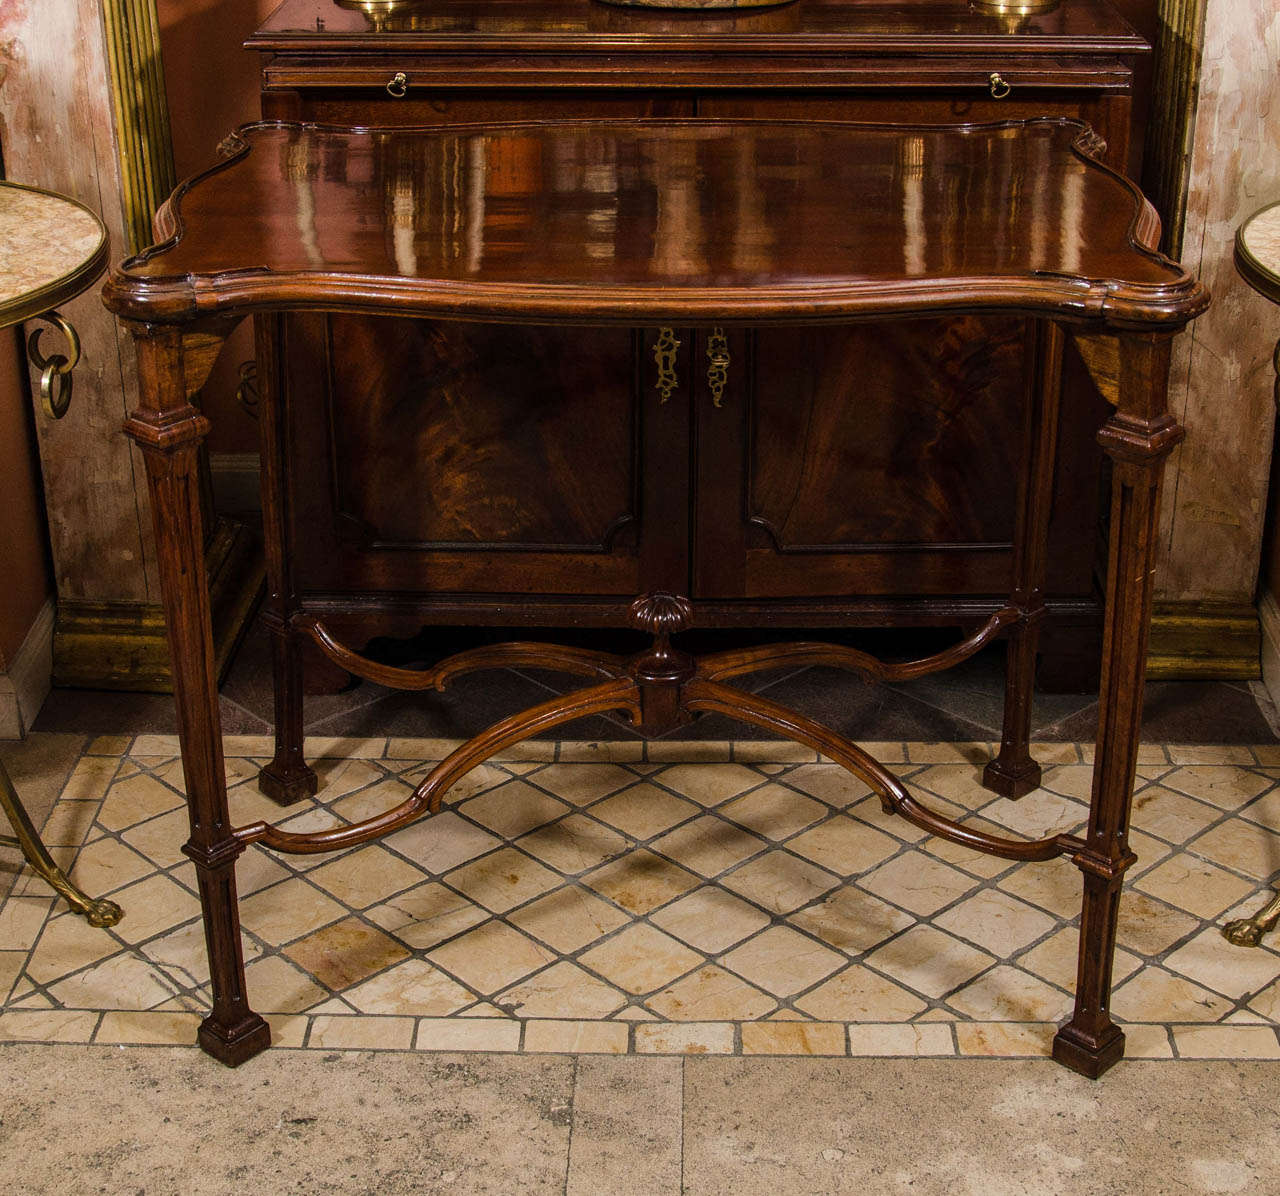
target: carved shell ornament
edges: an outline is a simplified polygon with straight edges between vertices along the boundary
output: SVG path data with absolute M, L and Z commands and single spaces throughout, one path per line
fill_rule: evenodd
M 629 610 L 630 622 L 635 628 L 663 638 L 687 628 L 692 622 L 692 606 L 686 598 L 665 592 L 656 592 L 641 596 L 634 601 Z

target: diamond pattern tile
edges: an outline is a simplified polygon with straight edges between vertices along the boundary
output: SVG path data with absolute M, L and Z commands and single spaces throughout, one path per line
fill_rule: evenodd
M 862 783 L 808 753 L 761 745 L 664 743 L 611 754 L 608 745 L 539 745 L 472 771 L 440 812 L 378 842 L 331 855 L 286 857 L 252 847 L 237 864 L 249 992 L 255 1009 L 292 1018 L 289 1041 L 321 1047 L 495 1044 L 491 1049 L 554 1050 L 607 1040 L 609 1050 L 774 1053 L 1044 1053 L 1046 1032 L 1071 1009 L 1081 874 L 1068 860 L 1022 866 L 939 841 L 881 809 Z M 23 875 L 0 912 L 0 1041 L 11 1035 L 109 1040 L 169 1041 L 208 1005 L 207 968 L 192 865 L 179 850 L 188 833 L 180 763 L 161 736 L 97 740 L 68 778 L 47 830 L 80 883 L 125 905 L 125 921 L 97 931 L 50 899 L 40 879 Z M 1280 866 L 1280 757 L 1271 749 L 1147 745 L 1135 800 L 1134 866 L 1121 905 L 1114 1012 L 1131 1025 L 1130 1040 L 1190 1056 L 1265 1058 L 1280 1055 L 1280 937 L 1253 951 L 1231 947 L 1219 932 L 1225 919 L 1259 909 Z M 1017 803 L 994 798 L 978 784 L 987 745 L 883 744 L 878 749 L 934 810 L 993 832 L 1031 838 L 1080 825 L 1091 781 L 1089 745 L 1052 745 L 1042 788 Z M 356 821 L 401 802 L 432 765 L 410 750 L 449 751 L 444 741 L 352 741 L 358 756 L 321 758 L 319 795 L 283 813 L 256 793 L 261 737 L 227 741 L 227 770 L 236 820 L 272 819 L 298 829 Z

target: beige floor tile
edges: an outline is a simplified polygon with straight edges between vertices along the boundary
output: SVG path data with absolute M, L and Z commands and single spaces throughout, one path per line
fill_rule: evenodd
M 472 769 L 454 782 L 443 794 L 443 804 L 445 808 L 456 807 L 470 798 L 493 790 L 510 781 L 514 768 L 510 765 L 499 766 L 487 762 Z M 401 780 L 415 790 L 435 767 L 436 762 L 417 762 L 403 768 L 400 773 Z M 383 766 L 394 769 L 396 763 L 384 760 Z
M 206 942 L 202 922 L 197 919 L 173 930 L 139 948 L 142 955 L 153 962 L 170 977 L 176 987 L 188 987 L 208 982 L 209 970 Z M 253 960 L 259 953 L 255 942 L 242 936 L 242 949 L 246 960 Z
M 587 973 L 584 969 L 568 961 L 562 961 L 519 982 L 494 998 L 494 1003 L 514 1016 L 524 1018 L 605 1018 L 626 1003 L 626 997 L 614 987 Z
M 247 930 L 273 945 L 280 945 L 307 934 L 342 917 L 346 912 L 341 905 L 300 878 L 293 878 L 251 894 L 240 901 L 241 924 Z
M 132 743 L 132 735 L 101 735 L 92 739 L 85 750 L 85 754 L 90 756 L 99 755 L 124 756 L 128 751 Z
M 1131 889 L 1122 894 L 1119 913 L 1117 939 L 1120 946 L 1143 956 L 1157 956 L 1173 943 L 1195 929 L 1197 920 L 1138 891 Z
M 345 992 L 343 997 L 359 1011 L 374 1014 L 416 1016 L 445 1016 L 473 1003 L 476 996 L 423 959 L 408 959 Z
M 932 919 L 935 925 L 982 947 L 1000 957 L 1008 957 L 1049 933 L 1057 924 L 1056 920 L 1039 910 L 998 889 L 982 890 Z
M 97 1011 L 49 1010 L 11 1010 L 0 1013 L 0 1042 L 11 1041 L 77 1043 L 89 1043 L 101 1015 Z
M 135 737 L 129 754 L 135 758 L 148 756 L 167 757 L 174 757 L 178 755 L 180 748 L 177 734 L 140 734 Z
M 75 974 L 51 986 L 48 993 L 64 1007 L 95 1010 L 116 1009 L 146 1010 L 174 996 L 174 986 L 162 972 L 148 961 L 132 954 L 117 956 Z
M 638 1054 L 729 1054 L 733 1052 L 733 1026 L 726 1023 L 640 1024 L 635 1027 L 635 1047 Z
M 1059 989 L 1020 969 L 1001 964 L 947 999 L 949 1005 L 974 1021 L 1041 1022 L 1058 1022 L 1071 1012 L 1073 999 Z
M 776 1007 L 774 999 L 737 976 L 715 965 L 708 965 L 669 986 L 644 1003 L 653 1011 L 673 1021 L 744 1021 L 759 1018 Z
M 570 812 L 570 806 L 520 780 L 511 780 L 495 789 L 489 790 L 460 804 L 458 809 L 469 818 L 501 836 L 514 838 Z
M 973 810 L 988 804 L 992 799 L 992 794 L 981 786 L 982 765 L 976 766 L 967 762 L 930 764 L 911 775 L 909 788 L 921 790 L 928 794 L 941 797 L 966 809 Z
M 770 918 L 757 908 L 717 887 L 706 885 L 652 915 L 653 922 L 682 940 L 707 953 L 715 953 L 724 950 L 768 924 Z
M 464 742 L 460 739 L 448 738 L 390 737 L 387 744 L 386 758 L 400 761 L 439 762 Z
M 630 994 L 637 995 L 653 992 L 705 962 L 703 957 L 661 931 L 645 923 L 638 923 L 617 934 L 580 956 L 581 962 Z
M 114 936 L 104 930 L 91 927 L 80 917 L 69 912 L 64 912 L 50 919 L 41 932 L 27 968 L 29 975 L 38 983 L 45 984 L 67 974 L 87 967 L 120 950 L 122 945 Z
M 652 779 L 707 808 L 717 806 L 748 789 L 759 786 L 763 778 L 760 773 L 742 765 L 722 763 L 711 766 L 700 764 L 681 764 L 666 768 L 653 775 Z
M 1077 764 L 1045 768 L 1041 788 L 1065 797 L 1073 799 L 1087 806 L 1090 800 L 1093 780 L 1093 765 Z
M 699 883 L 697 877 L 646 850 L 641 849 L 632 852 L 583 877 L 583 883 L 635 915 L 644 915 L 686 893 Z
M 1280 1044 L 1277 1040 L 1275 1026 L 1221 1026 L 1189 1025 L 1173 1027 L 1173 1034 L 1179 1057 L 1189 1059 L 1234 1058 L 1239 1059 L 1280 1059 Z
M 921 852 L 913 850 L 895 858 L 859 880 L 859 885 L 880 897 L 920 915 L 926 916 L 955 901 L 978 886 L 975 878 Z
M 617 832 L 582 814 L 574 814 L 525 835 L 517 842 L 521 849 L 568 875 L 578 875 L 624 853 L 629 845 L 628 840 Z
M 6 950 L 0 949 L 0 1006 L 5 1003 L 16 984 L 24 969 L 27 957 L 27 952 L 23 950 Z
M 1204 765 L 1179 767 L 1162 777 L 1162 785 L 1211 804 L 1225 811 L 1233 811 L 1246 804 L 1274 785 L 1274 780 L 1243 768 Z
M 820 898 L 840 883 L 837 877 L 784 851 L 773 851 L 736 869 L 721 880 L 722 885 L 775 914 L 787 914 Z
M 380 781 L 340 797 L 330 795 L 322 790 L 320 798 L 332 812 L 347 821 L 354 823 L 381 816 L 400 806 L 412 796 L 413 788 L 396 778 L 385 778 Z M 430 824 L 434 819 L 428 814 L 404 829 L 410 829 L 424 823 Z M 343 762 L 344 765 L 372 768 L 367 762 L 361 761 Z
M 313 764 L 318 780 L 317 801 L 335 806 L 343 797 L 371 787 L 380 787 L 389 780 L 386 769 L 380 762 L 357 758 L 316 758 Z M 410 788 L 399 780 L 388 788 L 388 793 L 394 795 L 391 805 L 403 800 Z
M 113 898 L 124 910 L 124 916 L 115 931 L 125 942 L 135 945 L 177 924 L 200 916 L 200 904 L 195 894 L 161 874 L 155 874 L 135 884 L 118 891 Z
M 408 957 L 409 953 L 403 946 L 378 929 L 352 917 L 324 927 L 290 944 L 284 951 L 285 956 L 316 978 L 319 983 L 334 991 L 341 991 Z
M 1280 976 L 1280 956 L 1267 949 L 1241 949 L 1228 942 L 1217 927 L 1209 927 L 1164 959 L 1164 966 L 1171 971 L 1187 976 L 1201 985 L 1235 999 L 1263 990 Z
M 907 760 L 913 763 L 965 762 L 981 766 L 993 755 L 993 745 L 989 742 L 960 742 L 907 742 Z
M 307 759 L 312 761 L 327 757 L 377 759 L 384 756 L 387 744 L 386 737 L 341 737 L 307 736 L 304 740 L 304 753 Z
M 96 757 L 86 756 L 77 761 L 61 792 L 60 798 L 70 800 L 97 800 L 105 797 L 107 789 L 120 767 L 120 760 L 114 757 Z
M 879 797 L 873 796 L 851 805 L 847 810 L 848 814 L 858 820 L 890 835 L 906 844 L 918 844 L 931 838 L 930 833 L 916 826 L 902 816 L 884 811 Z M 970 813 L 965 808 L 928 794 L 923 800 L 931 811 L 958 820 Z
M 430 882 L 418 886 L 366 911 L 367 918 L 402 941 L 415 950 L 426 950 L 486 920 L 489 915 L 474 903 L 435 882 Z
M 427 957 L 477 991 L 487 995 L 499 991 L 516 980 L 554 961 L 556 957 L 552 951 L 503 923 L 492 920 L 431 951 Z
M 310 1029 L 310 1021 L 308 1017 L 283 1014 L 264 1015 L 270 1029 L 272 1046 L 280 1049 L 302 1048 L 306 1040 L 306 1036 Z
M 629 920 L 627 914 L 582 887 L 569 885 L 554 890 L 543 897 L 511 914 L 508 920 L 522 930 L 563 953 L 572 953 L 623 925 Z
M 1074 993 L 1077 974 L 1079 934 L 1076 927 L 1066 927 L 1016 959 L 1017 964 L 1069 992 Z M 1141 960 L 1122 948 L 1118 948 L 1115 954 L 1113 976 L 1113 984 L 1118 984 L 1143 966 Z
M 683 764 L 709 762 L 722 763 L 731 760 L 733 745 L 729 740 L 679 740 L 667 741 L 657 740 L 646 744 L 647 759 L 652 762 Z
M 45 846 L 79 847 L 83 844 L 93 825 L 100 803 L 96 801 L 75 801 L 60 799 L 56 803 L 40 831 L 40 837 Z
M 1230 1002 L 1185 978 L 1150 964 L 1132 978 L 1116 988 L 1112 1000 L 1112 1010 L 1118 1019 L 1128 1022 L 1211 1022 L 1220 1020 L 1231 1008 Z
M 901 1022 L 912 1018 L 927 1007 L 922 1000 L 871 969 L 856 964 L 848 967 L 812 991 L 796 1000 L 796 1007 L 818 1019 L 843 1022 Z
M 422 871 L 377 845 L 368 845 L 310 871 L 309 879 L 349 908 L 359 910 L 385 899 L 390 894 L 415 886 L 424 879 Z
M 414 1045 L 415 1019 L 404 1017 L 380 1017 L 367 1015 L 358 1017 L 320 1016 L 312 1018 L 309 1046 L 327 1049 L 392 1050 L 408 1050 Z
M 857 1024 L 848 1026 L 849 1050 L 851 1055 L 866 1057 L 884 1056 L 893 1057 L 949 1056 L 955 1054 L 951 1023 L 916 1023 L 909 1024 Z
M 777 997 L 788 997 L 819 982 L 842 966 L 846 961 L 844 957 L 788 927 L 773 926 L 761 932 L 721 958 L 720 964 Z
M 790 770 L 784 778 L 785 786 L 797 788 L 810 795 L 829 807 L 843 810 L 866 799 L 871 791 L 867 785 L 840 766 L 830 763 L 822 763 L 814 765 L 806 765 Z M 899 749 L 896 755 L 876 758 L 902 760 L 901 745 L 896 745 Z
M 78 852 L 69 870 L 70 878 L 86 892 L 98 896 L 107 894 L 154 871 L 154 864 L 127 846 L 110 838 L 103 838 L 89 843 Z
M 640 782 L 589 807 L 591 816 L 637 840 L 646 840 L 695 815 L 699 811 L 696 805 L 647 782 Z
M 35 944 L 54 905 L 53 897 L 10 897 L 0 903 L 0 950 L 27 950 Z
M 1126 1059 L 1167 1059 L 1173 1057 L 1169 1028 L 1164 1025 L 1134 1023 L 1124 1025 Z
M 608 1054 L 624 1055 L 628 1052 L 629 1030 L 624 1023 L 577 1020 L 531 1019 L 525 1028 L 524 1051 L 534 1053 Z
M 496 762 L 550 762 L 555 760 L 558 746 L 555 740 L 538 740 L 530 739 L 521 742 L 508 749 L 495 753 L 491 759 Z
M 564 883 L 562 878 L 520 851 L 508 846 L 452 871 L 445 878 L 449 885 L 472 901 L 496 913 L 501 913 L 527 902 Z
M 1255 888 L 1253 883 L 1188 854 L 1178 853 L 1134 881 L 1133 887 L 1188 911 L 1199 918 L 1214 918 L 1249 895 Z
M 1222 816 L 1222 811 L 1215 807 L 1195 800 L 1158 783 L 1136 791 L 1133 802 L 1132 819 L 1135 828 L 1174 844 L 1181 844 L 1199 833 Z
M 982 814 L 989 822 L 1032 839 L 1049 837 L 1058 833 L 1075 831 L 1088 818 L 1088 806 L 1084 803 L 1044 789 L 1038 789 L 1016 801 L 1000 798 L 983 807 Z
M 985 879 L 991 879 L 1009 872 L 1018 866 L 1012 861 L 985 853 L 972 848 L 937 837 L 925 839 L 920 846 L 928 855 Z M 963 826 L 970 830 L 982 832 L 1000 838 L 1018 838 L 1009 834 L 1008 829 L 996 825 L 977 815 L 973 815 L 960 820 Z
M 1280 1024 L 1280 981 L 1267 987 L 1251 999 L 1249 1003 L 1249 1008 L 1256 1012 L 1268 1021 Z
M 1280 869 L 1280 836 L 1260 826 L 1237 819 L 1231 819 L 1200 836 L 1188 845 L 1188 850 L 1232 869 L 1243 872 L 1260 880 L 1267 881 Z
M 1079 744 L 1067 742 L 1045 741 L 1033 741 L 1029 746 L 1033 758 L 1044 767 L 1060 764 L 1074 764 L 1083 762 Z
M 503 1019 L 440 1019 L 424 1018 L 419 1021 L 415 1049 L 421 1051 L 486 1051 L 513 1052 L 519 1050 L 521 1025 L 518 1021 Z
M 1020 1025 L 1004 1022 L 974 1023 L 970 1022 L 956 1022 L 955 1031 L 960 1054 L 1003 1057 L 1050 1056 L 1052 1047 L 1052 1039 L 1058 1027 L 1053 1023 Z
M 728 803 L 719 812 L 730 821 L 774 842 L 779 842 L 825 817 L 829 811 L 825 805 L 790 788 L 776 783 L 769 784 Z
M 241 900 L 289 877 L 289 873 L 275 854 L 253 844 L 237 861 L 235 872 L 238 893 Z M 170 875 L 183 883 L 193 891 L 198 891 L 198 885 L 194 864 L 184 858 L 183 862 L 170 870 Z
M 940 997 L 970 980 L 995 961 L 991 956 L 932 927 L 918 925 L 868 956 L 867 963 L 916 991 L 932 997 Z
M 544 769 L 537 775 L 536 784 L 575 806 L 584 807 L 608 795 L 635 784 L 637 778 L 634 772 L 613 763 L 602 762 L 598 763 L 580 763 L 564 766 L 559 765 Z
M 1247 765 L 1253 763 L 1253 754 L 1250 748 L 1244 745 L 1227 745 L 1217 744 L 1207 745 L 1167 744 L 1166 749 L 1170 760 L 1177 764 L 1232 764 Z
M 385 844 L 410 860 L 424 871 L 438 876 L 500 846 L 502 840 L 467 821 L 451 810 L 444 811 L 407 827 L 384 839 Z
M 105 1013 L 94 1038 L 94 1043 L 188 1046 L 195 1041 L 202 1015 L 193 1013 L 114 1010 Z
M 160 868 L 169 868 L 186 858 L 180 850 L 190 834 L 189 817 L 184 807 L 170 813 L 135 826 L 123 832 L 122 837 L 130 846 Z M 235 818 L 237 822 L 248 821 Z
M 645 744 L 641 741 L 561 741 L 558 757 L 559 762 L 596 762 L 618 763 L 639 762 L 643 759 Z
M 836 890 L 820 903 L 794 913 L 789 918 L 790 924 L 819 938 L 834 948 L 849 952 L 864 952 L 913 923 L 912 916 L 855 886 L 845 886 Z
M 252 1007 L 261 1013 L 268 1014 L 300 1013 L 324 1002 L 332 994 L 314 982 L 314 978 L 282 957 L 269 956 L 249 963 L 246 968 L 246 989 Z
M 711 878 L 765 849 L 766 842 L 743 829 L 712 815 L 703 815 L 677 828 L 654 842 L 653 849 L 704 877 Z
M 776 763 L 816 763 L 819 755 L 815 750 L 795 742 L 780 740 L 762 740 L 758 741 L 735 741 L 733 745 L 733 758 L 735 762 L 745 764 Z
M 741 1031 L 743 1054 L 753 1054 L 795 1056 L 844 1056 L 847 1051 L 847 1035 L 845 1024 L 805 1022 L 755 1022 L 742 1024 Z
M 852 877 L 866 872 L 900 849 L 901 845 L 897 840 L 847 816 L 837 816 L 797 835 L 788 842 L 787 849 L 796 853 L 843 877 Z
M 1264 794 L 1256 800 L 1242 808 L 1239 812 L 1240 817 L 1259 824 L 1269 830 L 1280 830 L 1280 787 Z M 1274 779 L 1275 770 L 1271 770 Z

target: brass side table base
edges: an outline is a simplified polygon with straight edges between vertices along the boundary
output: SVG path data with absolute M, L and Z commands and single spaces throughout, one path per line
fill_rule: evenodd
M 1276 892 L 1269 903 L 1257 914 L 1251 918 L 1234 920 L 1225 925 L 1222 932 L 1225 938 L 1234 945 L 1245 947 L 1256 947 L 1260 945 L 1263 935 L 1275 928 L 1280 919 L 1280 892 Z
M 103 928 L 115 925 L 124 916 L 121 906 L 105 898 L 90 898 L 72 882 L 52 858 L 45 847 L 20 800 L 4 767 L 0 763 L 0 804 L 14 831 L 14 836 L 0 835 L 0 844 L 18 847 L 34 870 L 65 898 L 75 912 L 84 916 L 91 926 Z

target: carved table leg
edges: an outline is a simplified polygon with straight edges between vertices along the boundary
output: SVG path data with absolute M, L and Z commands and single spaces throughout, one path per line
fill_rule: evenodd
M 228 810 L 205 562 L 197 452 L 210 425 L 188 399 L 200 386 L 199 370 L 185 358 L 181 334 L 174 330 L 135 330 L 144 405 L 126 422 L 126 430 L 143 451 L 147 470 L 170 649 L 191 835 L 183 850 L 195 862 L 210 966 L 214 1007 L 197 1034 L 201 1048 L 222 1062 L 234 1067 L 270 1045 L 268 1024 L 248 1007 L 233 864 L 244 847 L 232 836 Z M 216 348 L 211 347 L 201 364 L 211 364 Z
M 1058 423 L 1063 336 L 1059 326 L 1049 321 L 1034 322 L 1034 346 L 1027 398 L 1027 416 L 1023 442 L 1023 460 L 1019 483 L 1013 564 L 1014 590 L 1011 601 L 1021 617 L 1009 632 L 1001 751 L 984 769 L 983 787 L 1010 799 L 1018 799 L 1038 787 L 1042 771 L 1029 752 L 1036 653 L 1040 625 L 1045 613 L 1044 588 Z
M 1160 484 L 1165 459 L 1182 437 L 1182 430 L 1166 410 L 1170 342 L 1168 334 L 1123 336 L 1120 343 L 1121 383 L 1118 408 L 1098 435 L 1100 443 L 1114 462 L 1111 520 L 1098 729 L 1087 842 L 1089 850 L 1075 858 L 1085 875 L 1075 1009 L 1054 1039 L 1053 1057 L 1073 1070 L 1095 1079 L 1123 1056 L 1124 1035 L 1110 1018 L 1109 1007 L 1119 901 L 1124 872 L 1133 860 L 1127 839 L 1141 723 Z
M 272 638 L 275 750 L 273 759 L 259 772 L 259 790 L 283 806 L 317 793 L 318 777 L 304 760 L 302 639 L 289 622 L 298 605 L 293 581 L 290 521 L 287 505 L 291 490 L 284 473 L 288 467 L 287 426 L 279 356 L 284 318 L 278 314 L 254 317 L 260 394 L 258 411 L 261 437 L 263 515 L 268 592 L 263 615 Z

